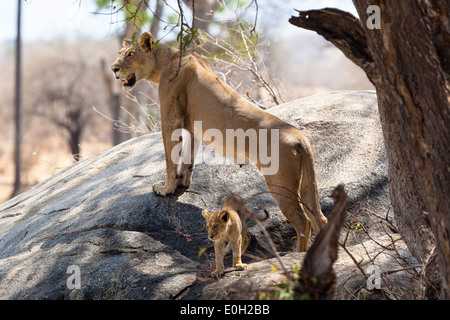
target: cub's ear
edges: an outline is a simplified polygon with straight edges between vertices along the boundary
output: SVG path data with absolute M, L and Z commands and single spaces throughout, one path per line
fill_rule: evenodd
M 223 222 L 227 222 L 229 218 L 229 212 L 225 210 L 224 210 L 220 212 L 220 218 Z
M 140 36 L 139 41 L 139 46 L 143 52 L 152 52 L 153 50 L 153 38 L 150 32 L 145 32 Z
M 202 215 L 206 218 L 204 219 L 209 219 L 209 218 L 211 214 L 212 213 L 207 210 L 205 208 L 202 212 Z

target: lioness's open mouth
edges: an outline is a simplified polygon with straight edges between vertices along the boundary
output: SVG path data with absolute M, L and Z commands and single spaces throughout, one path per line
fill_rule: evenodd
M 123 86 L 134 86 L 136 83 L 136 78 L 135 74 L 130 75 L 127 79 L 120 78 L 121 83 L 122 81 Z

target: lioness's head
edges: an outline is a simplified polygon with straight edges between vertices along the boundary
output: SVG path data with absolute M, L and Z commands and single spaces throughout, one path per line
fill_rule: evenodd
M 229 218 L 229 211 L 224 210 L 217 212 L 209 212 L 207 209 L 203 210 L 203 215 L 205 218 L 207 223 L 208 237 L 214 241 L 220 238 L 223 234 L 227 232 L 228 227 L 230 219 Z
M 145 31 L 140 37 L 137 45 L 130 40 L 126 39 L 123 41 L 122 48 L 119 53 L 119 56 L 111 66 L 116 78 L 122 82 L 124 89 L 128 91 L 132 89 L 138 81 L 149 77 L 155 67 L 155 58 L 153 54 L 153 38 L 151 34 Z

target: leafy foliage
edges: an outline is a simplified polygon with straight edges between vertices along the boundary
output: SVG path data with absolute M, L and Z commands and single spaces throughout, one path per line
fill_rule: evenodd
M 247 0 L 225 0 L 217 9 L 216 11 L 220 13 L 225 12 L 228 8 L 233 7 L 231 8 L 241 9 L 248 6 L 249 5 L 251 1 Z
M 133 23 L 137 30 L 141 30 L 144 25 L 153 23 L 154 17 L 147 12 L 146 7 L 141 1 L 133 0 L 95 0 L 96 5 L 99 10 L 109 9 L 112 12 L 116 12 L 123 11 L 125 17 L 125 21 Z
M 281 284 L 275 285 L 273 290 L 268 292 L 261 292 L 259 298 L 259 299 L 264 300 L 310 300 L 311 298 L 307 295 L 298 293 L 301 285 L 300 281 L 300 275 L 301 265 L 294 265 L 291 269 L 291 277 Z M 318 281 L 315 279 L 310 279 L 310 281 Z M 271 272 L 274 272 L 273 267 Z

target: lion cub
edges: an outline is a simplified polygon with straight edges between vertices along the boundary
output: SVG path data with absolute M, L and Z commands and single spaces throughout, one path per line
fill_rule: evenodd
M 222 199 L 222 210 L 218 212 L 209 212 L 207 209 L 203 210 L 203 215 L 206 219 L 209 238 L 214 241 L 216 268 L 210 275 L 214 277 L 219 277 L 224 271 L 224 267 L 223 260 L 226 254 L 233 252 L 233 266 L 238 269 L 246 269 L 247 265 L 242 263 L 241 256 L 246 250 L 250 243 L 251 237 L 247 229 L 245 220 L 248 216 L 252 221 L 256 219 L 255 215 L 246 207 L 244 201 L 237 195 L 232 194 Z M 262 219 L 258 219 L 261 223 L 270 217 L 267 211 L 265 210 L 266 217 Z M 228 246 L 225 245 L 228 241 Z

